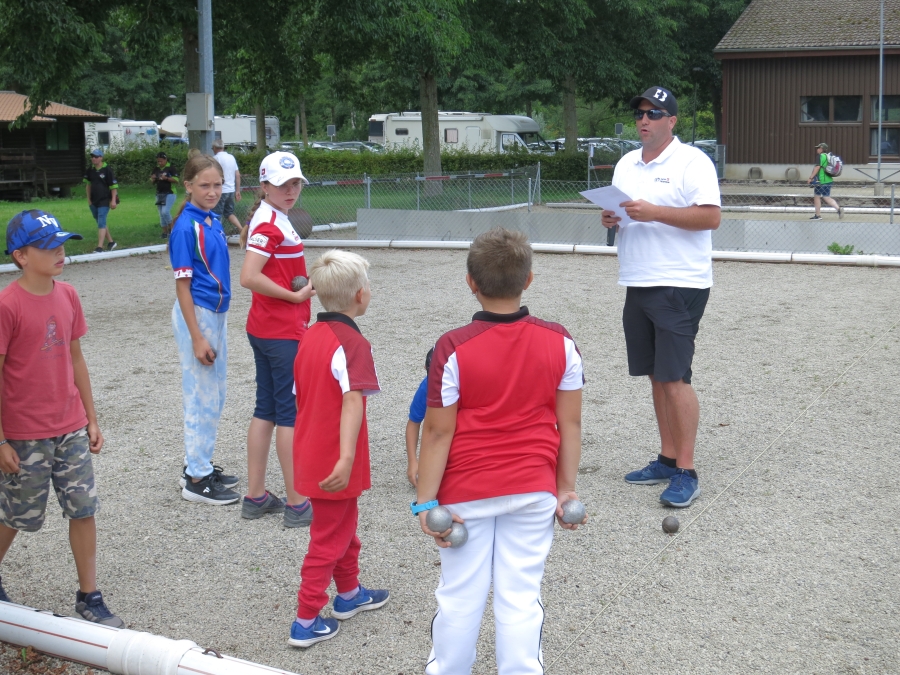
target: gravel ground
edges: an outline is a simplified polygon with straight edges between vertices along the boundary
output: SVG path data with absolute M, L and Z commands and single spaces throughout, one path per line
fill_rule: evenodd
M 545 576 L 545 661 L 548 673 L 900 673 L 900 562 L 895 484 L 884 472 L 896 458 L 900 331 L 896 327 L 900 272 L 893 269 L 715 263 L 716 282 L 698 340 L 694 383 L 702 403 L 697 463 L 705 496 L 679 515 L 683 527 L 675 538 L 661 533 L 660 487 L 628 486 L 621 476 L 654 456 L 658 443 L 647 382 L 628 376 L 619 315 L 625 292 L 616 285 L 617 261 L 606 256 L 536 255 L 536 280 L 524 299 L 535 315 L 567 325 L 585 357 L 584 447 L 579 490 L 593 520 L 577 532 L 558 531 Z M 439 334 L 468 321 L 477 306 L 464 284 L 465 251 L 362 250 L 371 263 L 373 301 L 360 326 L 373 345 L 384 393 L 369 399 L 374 488 L 361 498 L 362 583 L 393 590 L 389 605 L 343 623 L 339 637 L 301 652 L 286 645 L 308 531 L 284 530 L 278 516 L 245 522 L 236 507 L 212 507 L 183 501 L 177 484 L 183 451 L 179 371 L 170 322 L 174 293 L 167 258 L 159 254 L 71 266 L 63 274 L 81 293 L 91 332 L 83 339 L 106 445 L 95 465 L 103 505 L 99 517 L 99 583 L 112 609 L 132 628 L 196 642 L 236 656 L 301 673 L 421 673 L 427 655 L 440 558 L 407 510 L 414 493 L 406 481 L 403 436 L 409 401 L 423 373 L 423 355 Z M 2 567 L 4 585 L 14 601 L 70 615 L 76 583 L 64 522 L 54 505 L 43 531 L 18 538 Z M 244 440 L 254 401 L 254 368 L 243 329 L 250 293 L 238 288 L 231 310 L 228 398 L 215 460 L 231 472 L 245 472 Z M 495 673 L 490 609 L 483 627 L 475 673 Z M 273 452 L 269 486 L 284 493 Z M 233 280 L 243 255 L 233 250 Z

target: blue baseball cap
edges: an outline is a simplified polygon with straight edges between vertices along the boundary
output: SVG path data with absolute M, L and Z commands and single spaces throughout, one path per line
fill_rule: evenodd
M 97 157 L 103 157 L 104 155 L 103 150 L 98 148 L 93 150 L 92 149 L 91 155 Z
M 83 239 L 82 235 L 63 231 L 54 216 L 40 210 L 29 210 L 20 212 L 8 222 L 6 240 L 8 249 L 4 252 L 9 255 L 14 251 L 26 246 L 31 246 L 42 249 L 53 249 L 63 245 L 69 238 L 79 240 Z

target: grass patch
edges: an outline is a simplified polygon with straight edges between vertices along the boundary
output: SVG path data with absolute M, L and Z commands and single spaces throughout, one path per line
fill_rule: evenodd
M 119 189 L 121 204 L 109 213 L 107 224 L 111 234 L 121 248 L 133 248 L 164 243 L 160 236 L 161 231 L 157 209 L 155 205 L 155 190 L 152 185 L 146 186 L 126 186 Z M 84 188 L 75 188 L 73 197 L 35 199 L 29 203 L 0 201 L 0 222 L 5 224 L 20 211 L 30 209 L 39 209 L 54 215 L 64 230 L 81 234 L 84 240 L 69 240 L 65 245 L 67 255 L 75 255 L 93 252 L 97 245 L 97 225 L 90 212 Z M 2 262 L 11 262 L 10 256 L 2 255 Z M 179 191 L 179 198 L 183 198 L 183 191 Z

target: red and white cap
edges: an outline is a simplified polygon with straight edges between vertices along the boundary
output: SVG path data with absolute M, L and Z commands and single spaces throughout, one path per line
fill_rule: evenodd
M 300 178 L 304 184 L 310 184 L 303 174 L 300 167 L 300 163 L 296 156 L 292 153 L 279 151 L 266 156 L 261 163 L 259 173 L 259 182 L 265 181 L 271 183 L 276 186 L 280 186 L 289 180 L 295 178 Z

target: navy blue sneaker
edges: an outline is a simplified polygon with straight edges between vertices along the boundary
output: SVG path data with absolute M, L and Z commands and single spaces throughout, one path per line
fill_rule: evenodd
M 669 481 L 678 469 L 662 464 L 658 459 L 651 461 L 645 468 L 635 471 L 633 471 L 625 475 L 625 481 L 634 484 L 652 485 Z
M 382 607 L 388 600 L 391 593 L 387 590 L 370 590 L 360 585 L 358 593 L 354 597 L 349 600 L 343 600 L 340 596 L 336 596 L 333 603 L 332 616 L 340 620 L 348 619 L 363 611 L 373 610 Z
M 317 616 L 314 623 L 308 628 L 304 628 L 300 623 L 295 620 L 292 625 L 288 642 L 290 646 L 305 648 L 309 647 L 316 643 L 333 638 L 339 631 L 340 627 L 338 622 L 334 619 Z
M 123 621 L 111 612 L 106 606 L 100 591 L 95 591 L 85 594 L 78 591 L 76 597 L 76 612 L 85 620 L 96 623 L 117 628 L 121 628 L 125 625 Z
M 701 494 L 698 479 L 691 477 L 687 470 L 683 469 L 676 469 L 676 473 L 672 478 L 669 485 L 659 498 L 664 505 L 680 508 L 688 507 Z
M 2 585 L 2 578 L 0 578 L 0 601 L 5 602 L 11 602 Z

